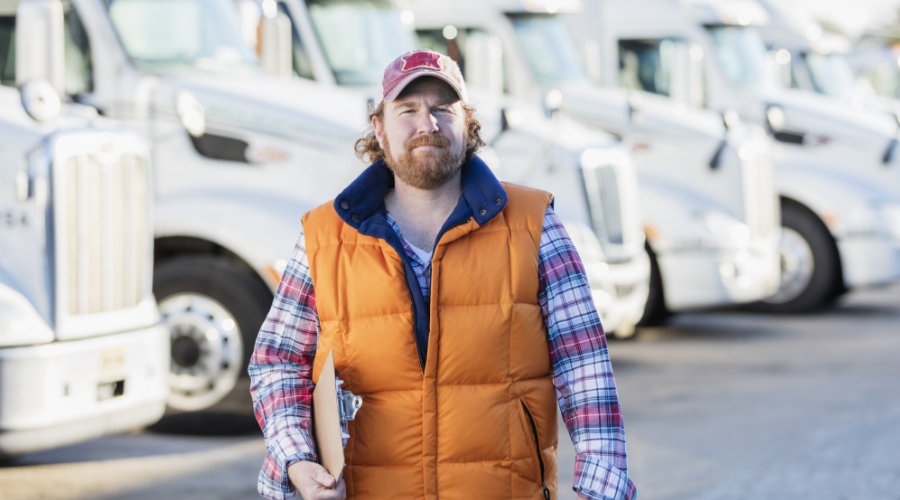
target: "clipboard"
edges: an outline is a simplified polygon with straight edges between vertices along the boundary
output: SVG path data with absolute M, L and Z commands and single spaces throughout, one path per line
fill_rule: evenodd
M 338 482 L 345 464 L 343 439 L 349 438 L 347 421 L 354 419 L 357 412 L 362 404 L 362 398 L 340 388 L 343 381 L 339 380 L 335 369 L 332 350 L 328 354 L 313 393 L 313 421 L 318 451 L 319 462 Z

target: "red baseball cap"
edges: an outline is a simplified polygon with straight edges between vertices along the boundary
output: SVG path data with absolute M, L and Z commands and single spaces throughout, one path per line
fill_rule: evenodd
M 463 78 L 457 63 L 449 57 L 427 49 L 418 49 L 406 53 L 396 59 L 386 68 L 383 79 L 383 101 L 394 101 L 408 84 L 419 77 L 429 76 L 438 78 L 448 83 L 458 95 L 463 103 L 467 103 L 467 93 Z

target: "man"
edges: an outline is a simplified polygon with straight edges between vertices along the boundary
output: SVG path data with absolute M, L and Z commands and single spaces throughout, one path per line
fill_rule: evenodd
M 258 482 L 261 495 L 278 500 L 298 490 L 305 500 L 356 498 L 440 499 L 548 499 L 556 497 L 557 400 L 577 451 L 575 490 L 585 499 L 636 499 L 635 487 L 627 476 L 624 430 L 605 340 L 581 263 L 552 206 L 552 197 L 545 192 L 499 182 L 475 153 L 484 143 L 458 67 L 450 58 L 423 49 L 402 55 L 385 70 L 382 103 L 370 114 L 372 130 L 356 144 L 358 155 L 375 161 L 333 201 L 303 215 L 303 232 L 258 339 L 250 368 L 256 413 L 267 440 L 267 456 Z M 347 389 L 364 398 L 364 404 L 351 424 L 344 473 L 337 482 L 318 464 L 311 432 L 311 393 L 329 351 Z

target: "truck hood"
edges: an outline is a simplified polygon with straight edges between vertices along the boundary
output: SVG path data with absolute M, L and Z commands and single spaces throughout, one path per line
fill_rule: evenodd
M 888 114 L 864 112 L 853 108 L 830 97 L 803 91 L 781 89 L 763 94 L 760 99 L 762 105 L 746 112 L 748 118 L 765 124 L 765 114 L 768 107 L 777 106 L 783 110 L 785 119 L 783 129 L 830 140 L 839 141 L 847 145 L 854 145 L 861 149 L 877 149 L 880 154 L 897 135 L 898 125 Z
M 261 75 L 230 76 L 226 78 L 193 75 L 162 77 L 154 99 L 157 112 L 176 114 L 175 105 L 177 94 L 182 91 L 190 91 L 204 108 L 208 128 L 238 128 L 294 140 L 314 142 L 321 148 L 323 142 L 339 144 L 344 147 L 355 139 L 367 126 L 367 101 L 360 93 L 297 79 L 284 79 Z
M 603 88 L 588 86 L 572 86 L 563 89 L 565 111 L 576 118 L 618 135 L 624 135 L 636 125 L 645 132 L 673 136 L 706 137 L 717 140 L 722 139 L 726 133 L 721 116 L 717 113 L 696 108 L 665 97 L 646 92 L 617 88 Z

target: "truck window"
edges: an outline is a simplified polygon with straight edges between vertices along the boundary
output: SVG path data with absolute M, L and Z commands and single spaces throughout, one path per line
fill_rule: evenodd
M 674 41 L 667 39 L 660 40 L 619 40 L 619 83 L 621 87 L 669 96 L 672 77 L 672 68 L 674 61 Z
M 292 32 L 292 63 L 294 76 L 300 77 L 308 79 L 314 79 L 313 75 L 311 65 L 305 48 L 299 34 L 296 22 L 292 17 L 288 8 L 282 1 L 278 3 L 279 10 L 289 18 L 291 22 Z
M 734 85 L 743 89 L 753 90 L 774 83 L 774 76 L 767 69 L 765 44 L 756 29 L 750 26 L 742 27 L 727 25 L 713 25 L 706 27 L 712 41 L 717 62 L 722 73 Z
M 356 86 L 371 86 L 381 84 L 385 68 L 395 59 L 406 52 L 415 48 L 412 30 L 401 22 L 400 12 L 390 3 L 385 1 L 345 0 L 309 0 L 307 3 L 312 23 L 329 65 L 339 85 Z
M 626 39 L 618 41 L 618 86 L 625 88 L 653 93 L 665 96 L 700 107 L 706 106 L 706 79 L 702 47 L 679 38 L 664 38 L 660 39 Z
M 65 92 L 69 95 L 75 95 L 93 90 L 93 76 L 90 47 L 86 32 L 74 8 L 70 4 L 64 13 L 65 65 Z M 0 18 L 0 84 L 8 86 L 15 86 L 15 16 L 5 16 Z
M 0 84 L 8 86 L 15 86 L 15 17 L 0 17 Z
M 416 31 L 418 39 L 418 47 L 428 49 L 450 57 L 459 65 L 462 74 L 466 75 L 466 39 L 474 33 L 489 34 L 484 30 L 473 28 L 465 28 L 449 25 L 445 28 L 436 30 L 425 29 Z M 509 93 L 505 56 L 502 63 L 503 73 L 503 93 Z
M 823 54 L 816 52 L 807 52 L 802 55 L 802 60 L 806 67 L 811 80 L 817 92 L 830 96 L 847 99 L 852 98 L 856 90 L 856 78 L 844 54 Z

